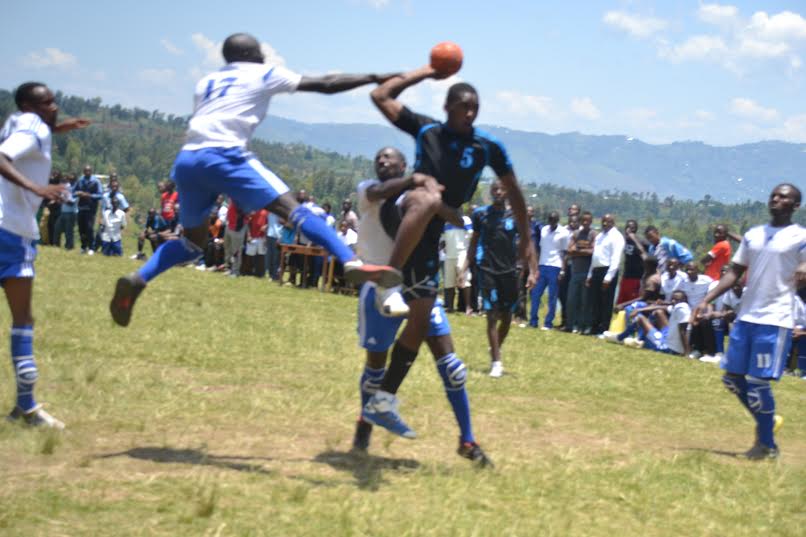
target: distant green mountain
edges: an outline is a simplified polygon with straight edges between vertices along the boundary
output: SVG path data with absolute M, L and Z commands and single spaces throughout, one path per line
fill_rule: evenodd
M 765 199 L 774 184 L 784 181 L 806 186 L 806 144 L 796 144 L 777 141 L 768 141 L 731 147 L 717 147 L 698 142 L 679 142 L 663 145 L 651 145 L 634 138 L 622 136 L 598 136 L 570 133 L 552 135 L 482 125 L 481 128 L 499 139 L 506 145 L 522 183 L 549 183 L 596 192 L 604 190 L 654 193 L 662 197 L 671 196 L 697 200 L 708 194 L 715 200 L 728 202 Z M 391 127 L 369 124 L 304 123 L 273 116 L 257 128 L 256 136 L 271 142 L 302 143 L 327 151 L 371 158 L 380 146 L 391 145 L 401 148 L 410 158 L 413 154 L 413 141 L 409 136 Z

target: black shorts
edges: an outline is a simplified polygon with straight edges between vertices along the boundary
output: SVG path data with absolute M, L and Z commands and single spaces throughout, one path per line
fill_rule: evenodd
M 517 271 L 498 274 L 491 273 L 481 269 L 478 272 L 480 281 L 479 284 L 483 301 L 483 307 L 485 311 L 510 312 L 514 312 L 518 299 L 518 276 Z
M 422 298 L 434 298 L 438 295 L 440 265 L 439 260 L 439 241 L 444 223 L 442 219 L 434 217 L 428 225 L 421 239 L 402 269 L 403 277 L 403 295 L 406 301 Z M 405 192 L 398 196 L 387 199 L 381 207 L 380 215 L 382 224 L 387 235 L 393 239 L 395 238 L 403 215 L 398 201 Z

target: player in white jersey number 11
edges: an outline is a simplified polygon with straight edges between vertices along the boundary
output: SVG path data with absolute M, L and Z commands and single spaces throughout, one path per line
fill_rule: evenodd
M 316 77 L 301 76 L 281 66 L 266 65 L 259 41 L 250 35 L 238 33 L 230 36 L 224 41 L 222 51 L 226 64 L 223 68 L 201 79 L 195 89 L 193 115 L 190 121 L 185 144 L 175 160 L 172 173 L 179 195 L 179 221 L 185 233 L 181 239 L 164 243 L 139 270 L 118 280 L 110 308 L 113 319 L 120 325 L 128 326 L 135 301 L 148 282 L 171 267 L 200 258 L 207 241 L 207 222 L 217 196 L 222 193 L 232 198 L 244 213 L 265 208 L 288 221 L 314 243 L 324 247 L 344 265 L 346 279 L 354 283 L 373 281 L 388 287 L 398 284 L 402 279 L 399 271 L 387 266 L 362 264 L 323 219 L 295 200 L 285 183 L 249 152 L 247 146 L 255 128 L 265 118 L 271 96 L 298 91 L 333 94 L 373 83 L 382 83 L 394 75 L 364 74 L 360 75 L 338 74 Z

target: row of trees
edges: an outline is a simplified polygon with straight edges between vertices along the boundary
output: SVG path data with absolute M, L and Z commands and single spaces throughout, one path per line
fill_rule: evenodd
M 183 141 L 188 118 L 164 114 L 160 112 L 103 105 L 100 98 L 87 99 L 57 93 L 56 97 L 64 116 L 87 116 L 95 122 L 90 128 L 54 138 L 53 154 L 54 168 L 62 171 L 78 173 L 85 164 L 92 165 L 98 174 L 116 171 L 121 178 L 122 188 L 134 206 L 143 212 L 157 203 L 156 182 L 169 177 L 173 160 Z M 606 213 L 613 213 L 621 224 L 628 218 L 635 218 L 642 226 L 653 224 L 698 252 L 706 251 L 711 245 L 710 230 L 715 223 L 728 223 L 737 233 L 767 219 L 766 204 L 759 202 L 728 204 L 712 201 L 710 194 L 698 201 L 676 199 L 670 196 L 660 200 L 654 193 L 631 193 L 605 190 L 597 193 L 555 185 L 530 183 L 527 178 L 524 189 L 528 201 L 542 217 L 551 210 L 562 211 L 572 203 L 577 203 L 598 217 Z M 372 161 L 362 157 L 349 157 L 297 144 L 267 143 L 256 139 L 249 148 L 294 189 L 306 188 L 320 202 L 328 201 L 338 208 L 341 200 L 352 195 L 358 181 L 373 174 Z M 0 89 L 0 116 L 5 117 L 15 110 L 12 93 Z M 482 184 L 472 202 L 478 204 L 484 203 L 488 189 Z M 806 210 L 797 215 L 802 224 L 806 222 Z

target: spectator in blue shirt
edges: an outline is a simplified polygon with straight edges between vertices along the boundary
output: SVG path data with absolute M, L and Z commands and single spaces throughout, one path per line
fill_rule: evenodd
M 111 173 L 110 177 L 108 190 L 103 195 L 101 202 L 101 209 L 104 211 L 111 208 L 111 198 L 114 197 L 117 201 L 119 209 L 125 212 L 129 211 L 130 206 L 124 194 L 120 190 L 119 183 L 116 173 Z
M 680 265 L 685 265 L 694 259 L 693 254 L 684 246 L 672 238 L 666 237 L 661 237 L 658 230 L 655 226 L 648 226 L 645 230 L 645 237 L 649 243 L 648 254 L 657 258 L 660 272 L 663 273 L 666 269 L 666 264 L 669 259 L 675 259 L 679 261 Z
M 102 198 L 103 194 L 103 188 L 101 182 L 96 176 L 92 174 L 92 167 L 87 164 L 84 168 L 83 174 L 78 180 L 74 189 L 74 194 L 78 201 L 78 213 L 77 217 L 79 232 L 81 243 L 81 253 L 93 254 L 93 246 L 94 238 L 93 227 L 97 212 L 99 202 Z

